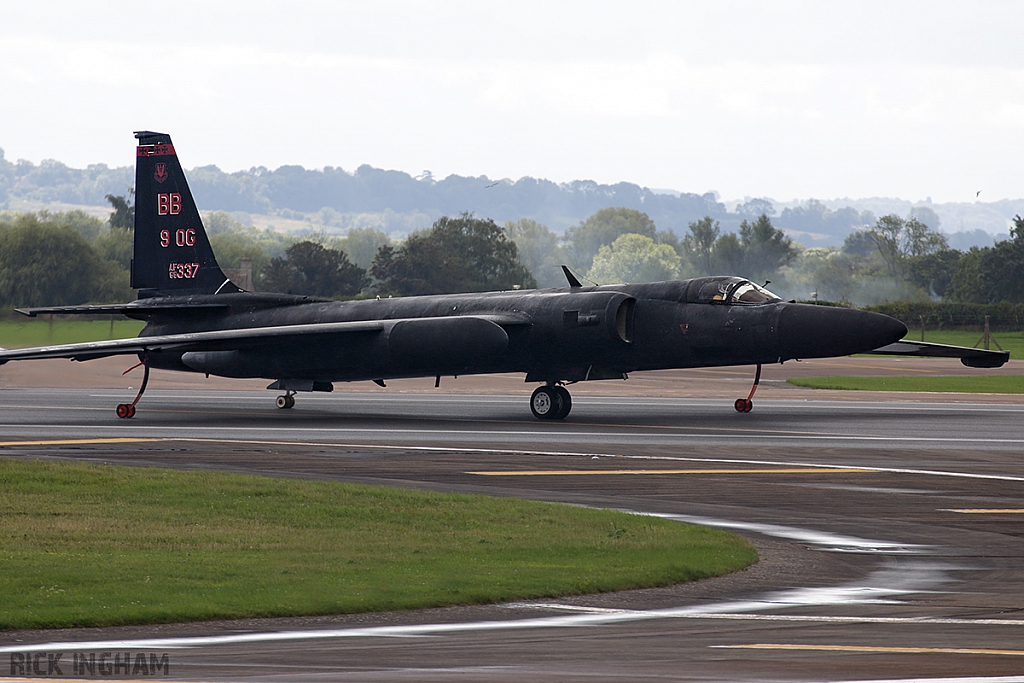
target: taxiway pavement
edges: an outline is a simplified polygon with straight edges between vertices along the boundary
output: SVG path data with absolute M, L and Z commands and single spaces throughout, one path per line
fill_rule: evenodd
M 637 511 L 729 528 L 756 542 L 763 558 L 755 567 L 726 577 L 666 588 L 526 603 L 380 614 L 0 634 L 0 665 L 13 651 L 168 652 L 172 680 L 348 681 L 877 680 L 969 677 L 1024 681 L 1024 404 L 963 400 L 824 401 L 804 398 L 755 400 L 754 413 L 736 414 L 728 399 L 575 396 L 573 413 L 565 423 L 537 422 L 522 395 L 484 395 L 347 393 L 301 397 L 295 410 L 278 411 L 269 392 L 148 392 L 134 420 L 116 420 L 111 407 L 126 396 L 109 390 L 9 388 L 0 392 L 0 457 L 53 458 L 364 482 L 515 496 Z

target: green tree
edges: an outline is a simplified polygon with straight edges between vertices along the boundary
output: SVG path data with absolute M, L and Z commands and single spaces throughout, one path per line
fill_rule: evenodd
M 906 259 L 906 271 L 908 279 L 914 284 L 922 288 L 931 295 L 944 298 L 952 292 L 951 283 L 963 253 L 957 250 L 949 249 L 945 249 L 932 253 L 912 256 Z
M 133 252 L 134 232 L 116 228 L 108 228 L 97 237 L 93 245 L 99 255 L 104 259 L 115 263 L 120 267 L 126 270 L 130 268 Z
M 381 293 L 403 295 L 435 294 L 510 289 L 514 287 L 533 288 L 537 284 L 530 272 L 519 262 L 517 246 L 492 219 L 479 219 L 466 212 L 455 218 L 445 216 L 437 220 L 429 230 L 413 234 L 398 248 L 388 245 L 382 246 L 375 258 L 370 273 L 379 283 Z
M 326 297 L 351 296 L 360 292 L 368 283 L 366 271 L 350 262 L 344 252 L 329 249 L 315 242 L 303 241 L 290 246 L 286 251 L 286 258 L 272 258 L 263 279 L 266 288 L 272 291 Z
M 134 218 L 135 208 L 133 203 L 124 195 L 116 196 L 108 193 L 104 198 L 111 204 L 113 211 L 108 220 L 108 224 L 111 229 L 118 229 L 131 232 L 134 228 Z M 129 194 L 134 196 L 134 190 L 130 190 Z
M 735 233 L 727 233 L 722 235 L 715 241 L 714 250 L 714 261 L 715 267 L 719 273 L 724 274 L 739 275 L 745 273 L 745 254 L 743 246 Z
M 656 226 L 646 213 L 621 207 L 601 209 L 576 226 L 566 231 L 566 241 L 569 253 L 575 266 L 588 270 L 600 247 L 613 243 L 619 236 L 626 234 L 639 234 L 655 239 L 657 235 Z
M 76 230 L 44 216 L 25 214 L 15 220 L 13 227 L 0 231 L 0 304 L 19 306 L 73 305 L 94 301 L 113 302 L 131 300 L 131 291 L 128 285 L 128 273 L 112 262 L 102 259 Z
M 867 230 L 884 262 L 890 275 L 895 278 L 902 278 L 906 276 L 906 262 L 908 258 L 935 253 L 948 248 L 947 238 L 942 234 L 934 231 L 915 217 L 904 219 L 894 214 L 889 214 L 878 219 L 874 227 Z
M 565 263 L 565 255 L 559 243 L 559 236 L 544 225 L 530 218 L 524 218 L 517 221 L 506 222 L 503 228 L 507 236 L 516 244 L 519 261 L 535 278 L 539 287 L 558 287 L 567 285 L 564 276 L 559 266 Z
M 101 257 L 116 264 L 127 271 L 130 267 L 133 256 L 134 228 L 134 206 L 125 195 L 117 196 L 107 193 L 106 198 L 113 210 L 109 217 L 107 226 L 93 240 L 93 245 Z M 134 190 L 129 192 L 130 196 L 134 194 Z
M 710 216 L 706 216 L 695 222 L 690 222 L 683 243 L 691 261 L 700 275 L 713 275 L 713 255 L 715 243 L 720 235 L 720 226 L 718 221 L 714 221 Z
M 1018 215 L 1014 219 L 1014 224 L 1010 229 L 1011 239 L 1001 241 L 991 247 L 980 250 L 977 266 L 977 276 L 980 299 L 979 303 L 996 303 L 1004 301 L 1015 303 L 1024 302 L 1024 218 Z
M 602 246 L 593 260 L 593 265 L 587 277 L 596 282 L 604 284 L 652 282 L 674 279 L 678 277 L 681 261 L 676 251 L 669 244 L 658 244 L 650 237 L 634 234 L 627 234 L 619 237 L 610 245 Z
M 799 255 L 799 250 L 793 243 L 792 239 L 786 236 L 782 230 L 774 227 L 766 214 L 763 214 L 752 223 L 745 220 L 740 224 L 740 241 L 742 246 L 744 271 L 749 279 L 761 282 L 774 274 L 782 267 L 790 264 Z
M 866 258 L 871 254 L 876 251 L 876 243 L 870 232 L 866 230 L 854 230 L 847 235 L 843 243 L 842 251 L 847 254 Z
M 207 234 L 211 236 L 228 233 L 238 233 L 247 231 L 249 226 L 235 219 L 233 215 L 225 211 L 213 211 L 203 215 L 203 221 Z
M 371 227 L 353 228 L 349 230 L 347 236 L 339 240 L 339 246 L 349 257 L 351 261 L 362 268 L 369 269 L 372 265 L 374 257 L 382 246 L 391 245 L 391 240 L 387 233 Z
M 958 261 L 956 269 L 952 275 L 947 296 L 954 301 L 965 303 L 988 303 L 989 299 L 982 290 L 980 274 L 982 261 L 985 254 L 990 248 L 971 247 Z
M 759 198 L 755 198 L 738 205 L 735 210 L 737 214 L 750 217 L 755 218 L 761 215 L 774 216 L 776 212 L 774 205 L 770 200 Z
M 840 252 L 829 252 L 825 249 L 826 253 L 812 273 L 812 283 L 818 300 L 825 301 L 840 301 L 852 299 L 856 291 L 856 268 L 854 260 L 847 254 Z
M 265 285 L 264 278 L 270 266 L 271 259 L 267 254 L 260 242 L 247 232 L 224 232 L 210 236 L 211 246 L 221 267 L 227 269 L 239 269 L 243 258 L 249 258 L 252 266 L 252 277 L 256 291 L 260 291 Z
M 39 220 L 50 225 L 62 226 L 72 229 L 89 242 L 95 240 L 97 236 L 101 234 L 104 228 L 103 222 L 98 218 L 91 216 L 80 210 L 74 210 L 66 212 L 53 212 L 43 209 L 37 213 Z

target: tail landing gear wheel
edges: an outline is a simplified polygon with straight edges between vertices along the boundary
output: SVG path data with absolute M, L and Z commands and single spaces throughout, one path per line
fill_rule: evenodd
M 537 419 L 547 420 L 558 419 L 558 415 L 563 409 L 563 400 L 556 387 L 541 386 L 534 391 L 531 397 L 530 404 L 531 410 Z
M 286 394 L 277 397 L 275 403 L 277 408 L 282 409 L 289 409 L 293 408 L 295 404 L 295 400 L 294 396 L 290 394 Z
M 749 397 L 736 399 L 734 403 L 735 411 L 743 413 L 749 413 L 752 409 L 752 398 L 758 388 L 761 372 L 761 364 L 757 364 L 755 378 L 751 389 L 748 396 Z
M 561 409 L 552 419 L 561 420 L 568 416 L 571 410 L 572 404 L 571 396 L 568 390 L 562 386 L 555 386 L 554 391 L 560 396 L 562 403 Z
M 136 405 L 144 393 L 148 384 L 149 374 L 149 365 L 143 360 L 144 370 L 144 376 L 137 395 L 133 402 L 129 403 L 119 404 L 116 408 L 115 412 L 118 417 L 124 419 L 129 419 L 134 417 L 136 413 Z

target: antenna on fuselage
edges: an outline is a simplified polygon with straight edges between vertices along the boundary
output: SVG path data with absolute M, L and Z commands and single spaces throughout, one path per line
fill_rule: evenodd
M 569 284 L 570 288 L 578 288 L 584 286 L 568 266 L 563 264 L 561 268 Z M 581 276 L 593 285 L 596 286 L 600 286 L 599 284 L 588 278 Z

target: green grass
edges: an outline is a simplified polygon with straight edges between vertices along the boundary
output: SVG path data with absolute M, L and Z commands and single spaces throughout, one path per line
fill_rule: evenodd
M 978 331 L 948 330 L 929 331 L 926 327 L 924 341 L 928 342 L 961 346 L 973 347 L 982 338 L 982 332 Z M 1009 351 L 1013 359 L 1024 358 L 1024 332 L 995 332 L 990 334 L 1003 349 Z M 905 338 L 911 341 L 921 341 L 920 327 L 909 331 Z M 999 350 L 995 344 L 990 344 L 990 350 Z M 984 348 L 980 343 L 977 348 Z
M 249 617 L 346 613 L 480 603 L 667 585 L 732 572 L 757 561 L 756 550 L 744 540 L 724 532 L 645 516 L 530 501 L 216 473 L 0 459 L 0 628 L 71 627 Z
M 924 392 L 996 393 L 1009 394 L 1024 394 L 1024 376 L 1016 375 L 990 375 L 984 376 L 837 376 L 790 378 L 786 382 L 798 386 L 819 389 Z
M 124 319 L 115 320 L 112 327 L 110 320 L 55 319 L 52 323 L 46 318 L 30 318 L 24 317 L 23 320 L 11 319 L 0 319 L 0 347 L 13 348 L 73 343 L 135 337 L 142 330 L 144 322 Z

